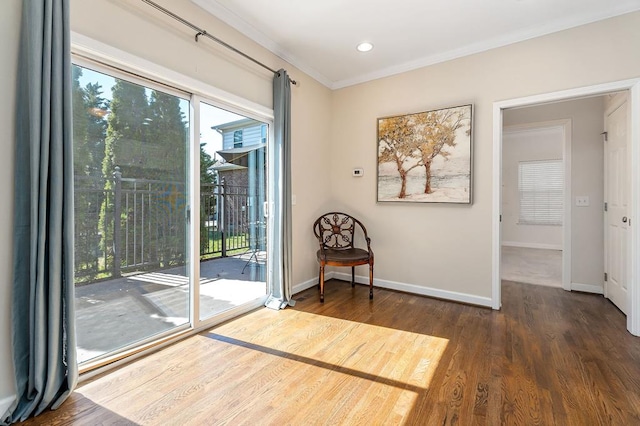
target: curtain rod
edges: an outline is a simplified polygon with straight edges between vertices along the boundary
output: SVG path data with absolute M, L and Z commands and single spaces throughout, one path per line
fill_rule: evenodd
M 192 23 L 177 15 L 165 8 L 150 0 L 140 0 L 157 10 L 180 22 L 184 25 L 189 27 L 196 32 L 195 41 L 198 42 L 200 36 L 205 36 L 219 44 L 243 57 L 264 68 L 270 71 L 274 74 L 279 74 L 279 72 L 266 65 L 220 39 L 210 34 L 205 30 L 198 27 Z M 290 78 L 288 79 L 292 84 L 297 85 L 296 81 Z

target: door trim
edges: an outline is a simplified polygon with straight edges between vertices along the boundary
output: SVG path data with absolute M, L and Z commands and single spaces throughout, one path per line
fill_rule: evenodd
M 492 308 L 497 310 L 501 308 L 500 254 L 501 232 L 500 228 L 502 167 L 502 140 L 503 110 L 508 108 L 528 106 L 544 103 L 605 94 L 618 91 L 629 90 L 630 127 L 631 153 L 631 194 L 629 215 L 633 224 L 637 224 L 636 216 L 640 208 L 640 78 L 608 83 L 494 102 L 493 107 L 493 175 L 492 220 Z M 628 253 L 629 269 L 628 292 L 629 296 L 629 312 L 627 316 L 627 329 L 632 335 L 640 336 L 640 226 L 632 226 Z

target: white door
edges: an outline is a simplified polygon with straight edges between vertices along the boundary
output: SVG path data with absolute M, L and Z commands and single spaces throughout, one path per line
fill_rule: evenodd
M 606 203 L 605 222 L 605 268 L 606 276 L 604 289 L 606 297 L 610 299 L 622 312 L 626 314 L 628 305 L 627 290 L 627 267 L 629 215 L 628 203 L 629 197 L 629 178 L 630 170 L 629 166 L 627 120 L 627 104 L 626 99 L 623 104 L 612 111 L 605 117 L 605 127 L 607 138 L 605 145 L 605 199 Z

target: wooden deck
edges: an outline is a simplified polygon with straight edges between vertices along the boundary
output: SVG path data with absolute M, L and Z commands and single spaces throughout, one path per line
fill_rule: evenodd
M 599 425 L 604 424 L 623 425 L 640 424 L 640 339 L 625 331 L 625 317 L 602 296 L 568 292 L 558 289 L 505 282 L 503 286 L 503 310 L 497 311 L 377 289 L 372 303 L 368 298 L 368 288 L 331 280 L 327 284 L 325 305 L 318 303 L 317 288 L 310 289 L 296 296 L 297 306 L 280 311 L 261 309 L 176 344 L 81 386 L 61 408 L 25 423 L 55 425 L 84 424 L 197 425 L 228 424 L 262 425 L 373 424 Z
M 130 276 L 76 286 L 76 324 L 78 344 L 78 359 L 82 362 L 167 331 L 189 322 L 189 279 L 183 266 L 159 271 L 151 271 Z M 260 278 L 258 272 L 264 265 L 264 257 L 252 257 L 253 251 L 232 257 L 211 259 L 200 263 L 200 313 L 206 316 L 220 313 L 265 295 L 266 285 Z

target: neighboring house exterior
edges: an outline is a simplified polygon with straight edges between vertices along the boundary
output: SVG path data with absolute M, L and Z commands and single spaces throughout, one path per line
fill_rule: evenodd
M 237 219 L 240 215 L 251 231 L 265 222 L 265 214 L 264 205 L 266 198 L 266 154 L 267 124 L 251 119 L 244 119 L 211 127 L 223 135 L 223 149 L 217 152 L 225 161 L 212 167 L 218 174 L 218 183 L 223 184 L 225 193 L 229 195 L 223 210 L 225 217 L 221 224 L 231 225 L 233 223 L 238 223 Z
M 211 127 L 223 135 L 223 149 L 217 152 L 225 162 L 218 164 L 212 168 L 218 173 L 220 183 L 224 182 L 227 186 L 249 186 L 249 168 L 254 170 L 264 169 L 265 152 L 267 129 L 267 124 L 248 118 Z
M 223 150 L 246 147 L 261 144 L 266 144 L 267 129 L 267 125 L 255 120 L 248 118 L 213 127 L 213 129 L 219 131 L 223 136 Z

